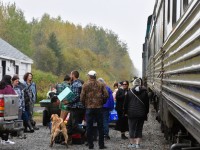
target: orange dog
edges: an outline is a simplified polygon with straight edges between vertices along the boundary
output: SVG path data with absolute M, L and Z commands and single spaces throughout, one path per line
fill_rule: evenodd
M 67 143 L 68 137 L 67 133 L 67 129 L 65 123 L 64 123 L 62 118 L 61 118 L 56 114 L 52 114 L 51 117 L 52 123 L 52 127 L 51 138 L 50 147 L 52 147 L 54 142 L 55 142 L 55 138 L 61 131 L 63 135 L 65 140 L 65 145 L 68 146 Z

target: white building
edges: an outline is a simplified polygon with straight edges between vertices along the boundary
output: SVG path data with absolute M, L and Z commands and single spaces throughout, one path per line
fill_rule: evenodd
M 18 74 L 21 81 L 22 79 L 23 81 L 23 77 L 26 72 L 31 72 L 31 64 L 33 64 L 33 60 L 18 50 L 2 39 L 0 37 L 0 81 L 4 75 L 9 75 L 14 76 L 12 75 Z

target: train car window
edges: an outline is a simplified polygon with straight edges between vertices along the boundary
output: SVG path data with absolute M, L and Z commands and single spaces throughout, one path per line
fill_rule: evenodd
M 176 11 L 177 13 L 177 1 L 175 0 L 173 0 L 172 14 L 172 25 L 174 25 L 175 24 L 177 20 L 177 16 Z
M 188 6 L 188 0 L 183 0 L 183 11 L 185 12 Z
M 189 3 L 193 0 L 188 0 L 188 4 L 191 4 Z
M 169 24 L 170 21 L 170 0 L 168 0 L 168 11 L 167 15 L 168 13 L 167 20 Z
M 176 21 L 180 18 L 181 14 L 181 2 L 179 1 L 177 1 L 177 5 L 176 14 Z

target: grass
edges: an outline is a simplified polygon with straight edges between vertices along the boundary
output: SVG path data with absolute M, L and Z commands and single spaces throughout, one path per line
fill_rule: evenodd
M 40 105 L 41 104 L 37 103 L 33 105 L 36 107 L 40 107 Z
M 42 117 L 43 113 L 41 112 L 34 112 L 33 117 L 34 115 L 34 121 L 35 119 L 36 123 L 41 123 L 42 121 Z
M 44 114 L 41 112 L 34 112 L 33 115 L 36 116 L 42 116 Z

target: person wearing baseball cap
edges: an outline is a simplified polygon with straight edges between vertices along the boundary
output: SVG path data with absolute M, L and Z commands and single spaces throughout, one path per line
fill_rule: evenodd
M 88 72 L 88 75 L 91 76 L 96 76 L 96 72 L 93 70 L 92 70 Z
M 97 120 L 97 124 L 99 133 L 99 149 L 104 149 L 106 148 L 104 144 L 104 137 L 103 118 L 103 106 L 106 102 L 106 101 L 109 96 L 105 86 L 106 85 L 96 80 L 96 72 L 93 70 L 92 70 L 88 72 L 88 81 L 84 83 L 82 89 L 80 97 L 81 102 L 82 102 L 86 109 L 86 121 L 87 127 L 86 125 L 88 143 L 89 149 L 93 149 L 94 148 L 93 139 L 93 122 Z

